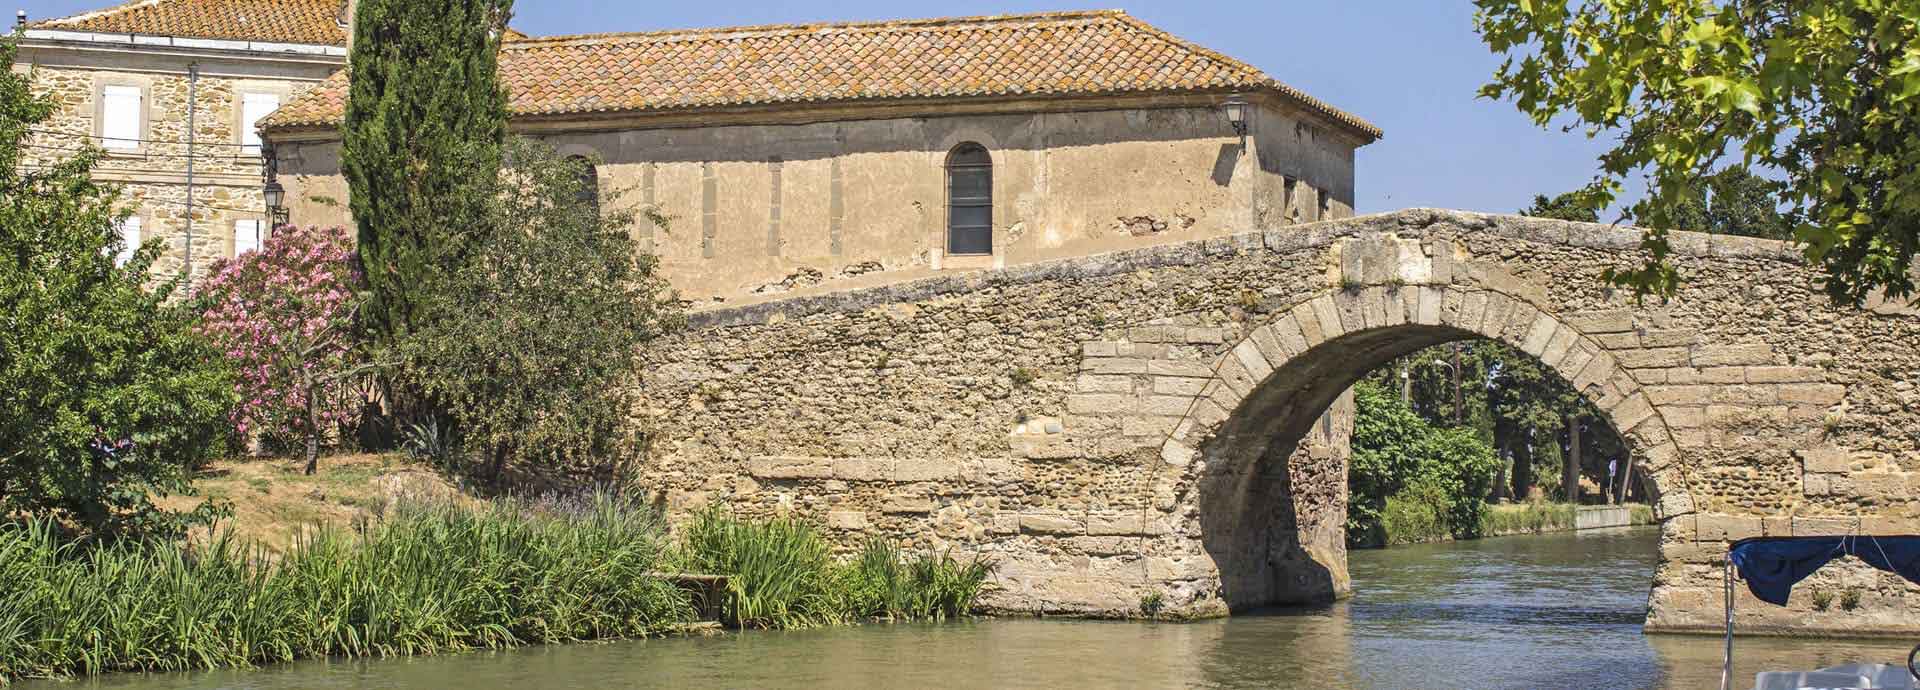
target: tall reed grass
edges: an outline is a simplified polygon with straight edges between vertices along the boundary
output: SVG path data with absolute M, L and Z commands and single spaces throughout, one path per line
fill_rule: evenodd
M 675 544 L 651 509 L 616 496 L 599 495 L 563 501 L 503 501 L 477 508 L 450 503 L 403 503 L 353 532 L 317 530 L 277 556 L 223 534 L 196 545 L 137 543 L 83 546 L 62 541 L 56 526 L 46 521 L 0 524 L 0 685 L 12 679 L 124 671 L 166 671 L 247 666 L 321 656 L 405 655 L 654 634 L 680 626 L 694 618 L 689 594 L 659 573 L 667 569 L 728 575 L 723 611 L 728 622 L 747 627 L 802 627 L 870 618 L 935 618 L 965 614 L 984 587 L 991 567 L 984 561 L 963 562 L 943 554 L 907 555 L 890 542 L 875 541 L 850 562 L 840 563 L 815 528 L 793 520 L 745 521 L 710 511 L 695 517 Z
M 203 545 L 123 544 L 88 548 L 62 543 L 46 521 L 0 526 L 0 679 L 130 670 L 157 671 L 244 666 L 326 655 L 398 655 L 649 634 L 691 618 L 687 595 L 651 573 L 664 555 L 660 527 L 651 512 L 621 499 L 604 496 L 564 503 L 502 503 L 479 509 L 446 505 L 402 505 L 358 535 L 322 530 L 302 539 L 279 558 L 221 535 Z
M 728 589 L 721 607 L 727 622 L 745 627 L 801 627 L 865 619 L 937 619 L 965 615 L 986 586 L 993 567 L 984 558 L 963 561 L 945 553 L 908 554 L 890 539 L 871 539 L 858 555 L 846 563 L 835 562 L 826 539 L 810 525 L 792 520 L 745 521 L 712 508 L 697 515 L 687 526 L 683 542 L 687 569 L 728 576 Z

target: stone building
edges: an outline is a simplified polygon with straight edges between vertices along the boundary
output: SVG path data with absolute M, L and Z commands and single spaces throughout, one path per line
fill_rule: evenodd
M 565 36 L 522 40 L 503 46 L 500 63 L 517 132 L 598 162 L 596 183 L 624 204 L 651 205 L 671 219 L 667 226 L 634 228 L 682 296 L 709 304 L 824 283 L 851 285 L 948 270 L 972 270 L 1352 215 L 1355 149 L 1381 136 L 1375 127 L 1275 80 L 1252 66 L 1172 36 L 1120 11 Z M 344 72 L 289 102 L 263 124 L 296 224 L 349 223 L 338 135 L 347 85 Z
M 340 69 L 345 63 L 347 37 L 341 0 L 141 0 L 65 18 L 28 22 L 23 13 L 16 70 L 30 73 L 37 88 L 55 98 L 55 115 L 26 138 L 27 165 L 42 165 L 92 144 L 107 151 L 95 173 L 99 179 L 123 185 L 123 201 L 131 213 L 121 232 L 131 240 L 159 239 L 166 244 L 155 273 L 173 276 L 189 263 L 200 274 L 213 261 L 257 246 L 269 220 L 261 195 L 261 149 L 255 124 L 281 105 Z

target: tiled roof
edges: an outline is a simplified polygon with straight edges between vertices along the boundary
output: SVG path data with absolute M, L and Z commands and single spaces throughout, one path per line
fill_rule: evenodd
M 793 25 L 535 38 L 503 45 L 499 62 L 512 111 L 518 115 L 672 112 L 705 108 L 884 101 L 892 99 L 976 98 L 1188 92 L 1268 91 L 1340 123 L 1369 139 L 1381 136 L 1377 127 L 1276 81 L 1252 66 L 1179 39 L 1120 11 L 1101 11 L 860 23 Z M 268 129 L 335 126 L 342 120 L 347 89 L 345 74 L 338 74 L 274 112 L 261 126 Z
M 210 39 L 345 46 L 347 34 L 341 25 L 343 0 L 135 0 L 113 7 L 63 18 L 33 22 L 29 28 Z

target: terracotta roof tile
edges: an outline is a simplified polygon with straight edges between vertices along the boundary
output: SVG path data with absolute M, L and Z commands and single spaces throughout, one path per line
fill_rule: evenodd
M 655 112 L 721 107 L 910 99 L 1125 94 L 1163 92 L 1269 91 L 1332 119 L 1371 139 L 1381 136 L 1377 127 L 1272 79 L 1254 67 L 1180 39 L 1116 10 L 862 23 L 791 25 L 536 38 L 503 45 L 500 64 L 512 111 L 518 115 Z M 344 116 L 345 74 L 338 74 L 274 112 L 262 125 L 268 129 L 336 126 Z
M 124 34 L 160 35 L 177 37 L 345 46 L 346 33 L 341 25 L 343 0 L 135 0 L 113 7 L 63 18 L 33 22 L 29 28 Z

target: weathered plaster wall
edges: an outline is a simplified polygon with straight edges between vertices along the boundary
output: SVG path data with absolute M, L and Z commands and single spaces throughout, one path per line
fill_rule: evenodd
M 602 189 L 620 192 L 622 205 L 652 205 L 673 218 L 669 228 L 637 227 L 634 232 L 661 256 L 664 273 L 685 296 L 706 303 L 786 291 L 876 269 L 909 272 L 975 269 L 1226 234 L 1262 223 L 1272 226 L 1352 215 L 1354 142 L 1274 107 L 1256 108 L 1247 138 L 1237 138 L 1217 108 L 1165 108 L 850 120 L 802 124 L 635 129 L 554 133 L 550 124 L 537 135 L 563 153 L 598 156 Z M 945 256 L 945 159 L 963 141 L 987 146 L 993 158 L 995 248 L 992 256 Z M 308 196 L 345 200 L 336 142 L 276 141 L 296 223 L 349 223 L 346 207 L 311 203 Z
M 1338 527 L 1344 508 L 1346 412 L 1336 401 L 1359 375 L 1401 353 L 1462 337 L 1497 337 L 1539 357 L 1605 409 L 1650 474 L 1662 527 L 1661 564 L 1650 576 L 1650 630 L 1709 630 L 1720 624 L 1720 561 L 1730 540 L 1754 535 L 1913 532 L 1920 526 L 1919 314 L 1896 306 L 1857 311 L 1830 306 L 1792 248 L 1768 241 L 1679 233 L 1677 263 L 1689 282 L 1671 302 L 1640 302 L 1606 287 L 1599 273 L 1634 260 L 1635 230 L 1536 219 L 1415 210 L 698 312 L 689 331 L 652 346 L 637 418 L 656 435 L 643 477 L 675 512 L 718 501 L 747 514 L 792 514 L 821 521 L 849 548 L 873 533 L 995 557 L 1001 566 L 989 606 L 1016 611 L 1127 615 L 1155 593 L 1174 611 L 1199 616 L 1262 603 L 1341 595 L 1347 585 Z M 1859 611 L 1815 611 L 1803 596 L 1783 610 L 1740 595 L 1742 631 L 1912 632 L 1920 627 L 1920 589 L 1858 567 L 1823 571 L 1821 585 L 1862 589 Z
M 191 58 L 176 54 L 143 56 L 137 49 L 79 51 L 35 44 L 23 47 L 17 69 L 31 74 L 36 91 L 50 96 L 56 105 L 53 117 L 27 138 L 27 165 L 45 165 L 70 156 L 88 142 L 99 146 L 99 95 L 104 84 L 138 86 L 144 90 L 145 141 L 134 151 L 110 151 L 96 167 L 95 179 L 121 185 L 123 204 L 141 220 L 143 239 L 160 239 L 165 246 L 153 270 L 156 275 L 170 276 L 180 273 L 186 257 L 188 218 L 191 214 L 193 275 L 202 277 L 213 260 L 232 256 L 235 220 L 266 220 L 260 156 L 240 150 L 240 99 L 242 93 L 273 93 L 288 98 L 324 78 L 331 66 L 301 62 L 199 60 L 202 74 L 190 89 L 186 67 Z M 189 211 L 187 181 L 189 101 L 193 102 L 193 192 Z

